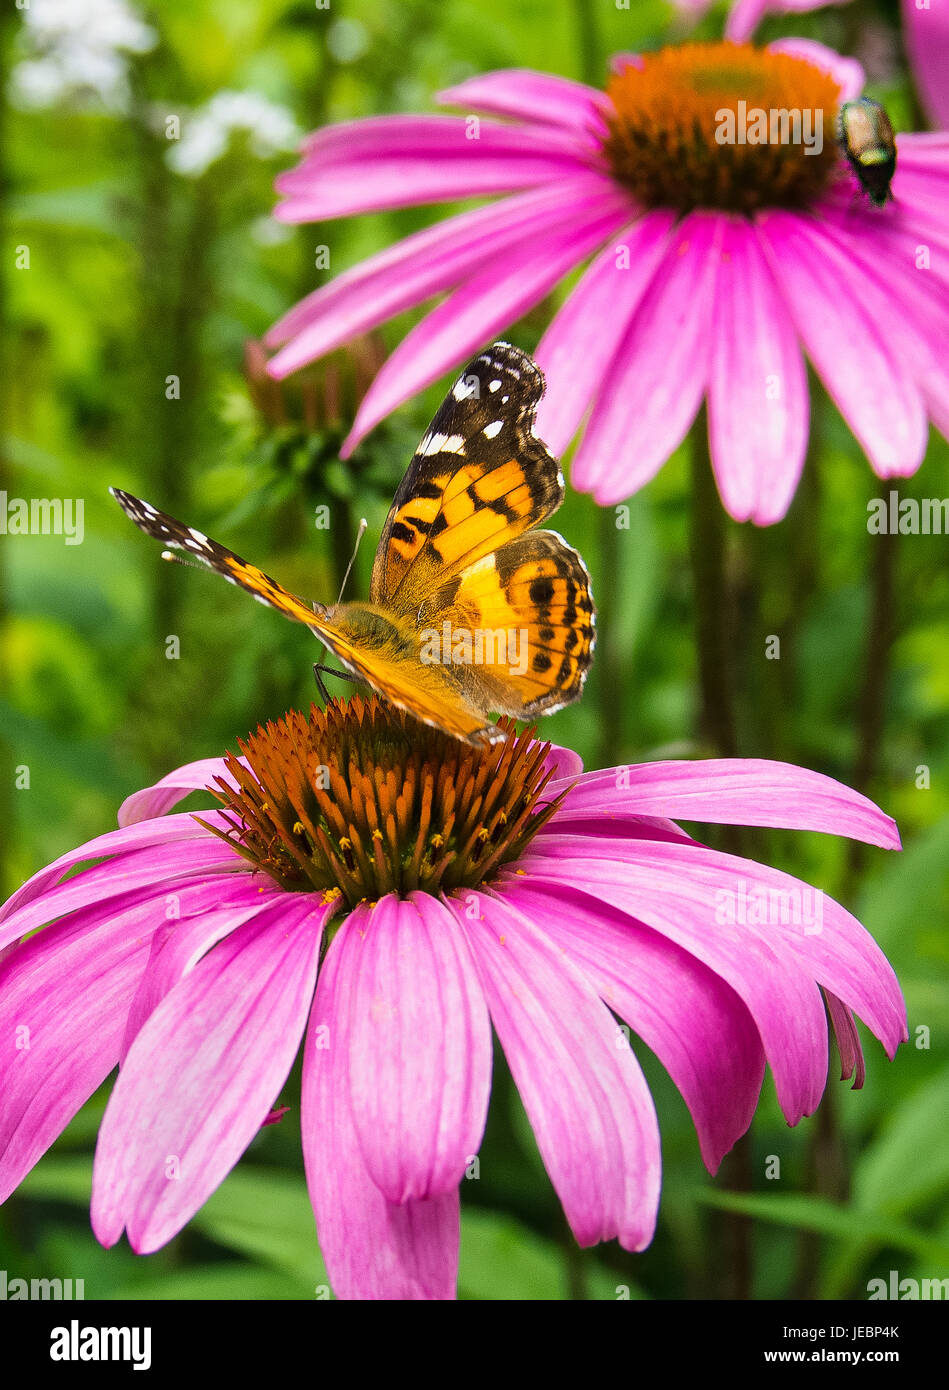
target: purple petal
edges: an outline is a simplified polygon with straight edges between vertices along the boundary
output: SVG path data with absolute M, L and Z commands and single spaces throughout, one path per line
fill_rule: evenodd
M 408 902 L 389 895 L 370 907 L 354 909 L 333 941 L 337 962 L 337 1043 L 348 1056 L 352 1116 L 368 1174 L 389 1202 L 401 1203 L 456 1190 L 480 1143 L 486 1117 L 491 1075 L 491 1029 L 477 971 L 454 921 L 442 904 L 425 893 L 413 893 Z
M 942 127 L 949 126 L 949 89 L 946 78 L 949 61 L 949 7 L 944 0 L 935 0 L 925 9 L 919 8 L 914 0 L 902 0 L 903 24 L 903 35 L 917 89 L 931 124 Z
M 319 979 L 305 1045 L 301 1102 L 301 1128 L 307 1180 L 317 1225 L 320 1246 L 334 1292 L 339 1299 L 451 1299 L 455 1296 L 459 1238 L 459 1201 L 457 1189 L 437 1197 L 395 1205 L 384 1198 L 367 1171 L 351 1116 L 345 1025 L 339 1013 L 340 991 L 348 989 L 348 982 L 339 980 L 337 938 L 329 946 Z
M 721 978 L 675 944 L 577 889 L 543 887 L 525 878 L 516 884 L 516 907 L 542 926 L 545 933 L 593 982 L 601 998 L 613 1012 L 619 1014 L 659 1057 L 686 1101 L 696 1127 L 704 1161 L 712 1173 L 752 1120 L 766 1066 L 757 1029 L 740 998 Z
M 567 835 L 537 837 L 519 863 L 528 879 L 577 887 L 608 903 L 669 938 L 721 977 L 740 996 L 754 1019 L 775 1078 L 779 1102 L 790 1124 L 813 1112 L 819 1102 L 827 1075 L 827 1025 L 821 996 L 810 971 L 802 967 L 785 933 L 716 919 L 716 907 L 732 899 L 716 899 L 716 892 L 734 895 L 742 880 L 753 883 L 762 866 L 736 859 L 726 867 L 705 847 L 637 841 L 605 842 Z
M 823 831 L 891 849 L 901 848 L 897 824 L 866 797 L 827 775 L 786 763 L 761 759 L 712 759 L 657 762 L 585 773 L 563 807 L 564 815 L 633 813 L 702 822 L 764 826 Z
M 905 476 L 918 470 L 927 444 L 926 413 L 911 368 L 890 346 L 888 317 L 881 319 L 868 311 L 865 302 L 871 287 L 864 273 L 850 262 L 819 222 L 775 211 L 759 219 L 762 242 L 804 344 L 828 390 L 880 477 Z M 895 296 L 889 297 L 889 315 L 897 316 L 901 308 Z
M 146 960 L 158 899 L 121 898 L 102 907 L 56 923 L 14 949 L 0 964 L 0 1033 L 5 1039 L 0 1097 L 0 1201 L 4 1201 L 117 1063 L 128 1008 Z
M 126 1227 L 133 1250 L 150 1254 L 178 1232 L 227 1175 L 270 1111 L 290 1069 L 303 1032 L 315 985 L 323 923 L 334 907 L 315 906 L 309 895 L 286 896 L 284 910 L 244 924 L 213 949 L 167 994 L 137 1035 L 115 1086 L 100 1129 L 93 1175 L 92 1224 L 100 1243 L 111 1247 Z
M 664 842 L 693 843 L 694 839 L 669 819 L 657 817 L 644 817 L 633 815 L 596 813 L 589 816 L 575 815 L 569 810 L 569 799 L 538 832 L 539 836 L 567 833 L 587 835 L 601 839 L 621 839 L 626 837 Z M 549 789 L 553 796 L 554 790 L 552 783 Z
M 579 138 L 586 137 L 591 144 L 598 144 L 604 129 L 603 113 L 609 110 L 609 101 L 603 91 L 566 78 L 527 69 L 507 69 L 477 75 L 439 93 L 436 98 L 439 104 L 453 106 L 466 110 L 485 111 L 498 116 L 565 127 Z
M 683 925 L 691 933 L 700 925 L 718 941 L 741 940 L 746 950 L 753 944 L 775 954 L 783 966 L 802 970 L 856 1011 L 892 1055 L 906 1035 L 905 1008 L 896 975 L 875 941 L 856 919 L 830 897 L 791 876 L 744 858 L 713 851 L 697 844 L 652 844 L 642 841 L 605 842 L 566 836 L 538 837 L 521 863 L 529 873 L 535 859 L 546 864 L 571 852 L 585 855 L 584 882 L 610 883 L 627 881 L 633 893 L 621 905 L 648 925 L 657 925 L 648 914 L 670 902 L 693 921 Z M 723 970 L 718 972 L 740 993 L 761 1028 L 761 1022 L 747 990 L 749 977 L 746 972 L 744 985 Z M 695 946 L 663 925 L 659 928 L 702 959 L 707 959 Z M 823 1072 L 826 1076 L 826 1035 L 822 1042 Z M 765 1039 L 767 1056 L 774 1068 L 774 1059 Z
M 584 1246 L 616 1237 L 625 1249 L 644 1249 L 654 1232 L 661 1173 L 658 1129 L 652 1100 L 635 1056 L 623 1039 L 619 1047 L 616 1026 L 588 977 L 519 910 L 516 879 L 496 894 L 470 893 L 447 902 L 467 937 L 479 967 L 491 1017 L 535 1135 L 540 1152 L 576 1239 Z M 477 919 L 469 916 L 472 897 L 476 900 Z
M 175 770 L 153 785 L 129 795 L 118 809 L 118 824 L 123 827 L 164 815 L 169 809 L 195 790 L 208 789 L 213 786 L 215 777 L 221 777 L 233 785 L 233 778 L 229 776 L 224 758 L 208 758 L 189 763 Z M 246 760 L 241 757 L 240 762 L 246 767 Z
M 387 359 L 360 405 L 352 430 L 341 448 L 341 457 L 348 457 L 360 440 L 391 411 L 488 342 L 540 300 L 558 281 L 600 244 L 629 212 L 626 195 L 604 183 L 602 193 L 574 211 L 573 226 L 568 232 L 549 237 L 542 247 L 531 243 L 513 250 L 503 263 L 479 271 L 422 320 Z
M 205 833 L 202 842 L 175 843 L 128 852 L 95 867 L 84 870 L 60 885 L 35 896 L 7 916 L 0 931 L 0 947 L 68 913 L 114 899 L 137 889 L 157 890 L 160 886 L 171 892 L 177 881 L 203 874 L 218 877 L 221 887 L 235 873 L 248 873 L 243 860 L 220 841 Z
M 861 1043 L 852 1012 L 831 992 L 825 989 L 824 993 L 829 1015 L 841 1058 L 841 1080 L 847 1080 L 854 1076 L 853 1089 L 862 1089 L 865 1079 L 865 1062 Z
M 603 191 L 603 181 L 597 174 L 583 173 L 560 181 L 556 187 L 533 190 L 446 220 L 417 233 L 352 268 L 306 298 L 269 332 L 268 342 L 280 342 L 295 333 L 294 340 L 268 363 L 268 374 L 279 378 L 400 312 L 452 287 L 489 263 L 493 266 L 518 246 L 543 244 L 548 235 L 571 225 L 575 208 Z
M 792 37 L 786 37 L 767 45 L 771 51 L 784 53 L 800 58 L 829 73 L 837 83 L 840 90 L 840 102 L 852 101 L 859 97 L 865 84 L 865 73 L 863 67 L 856 59 L 841 55 L 816 40 Z
M 373 118 L 323 130 L 312 137 L 301 165 L 279 176 L 275 186 L 286 197 L 274 215 L 287 222 L 317 221 L 382 209 L 509 192 L 555 181 L 589 165 L 589 154 L 581 140 L 554 127 L 524 127 L 480 121 L 474 138 L 467 118 L 444 116 L 403 116 Z
M 583 774 L 583 762 L 581 757 L 572 750 L 552 743 L 543 765 L 544 774 L 549 771 L 553 773 L 552 781 L 574 780 Z
M 925 273 L 933 288 L 920 284 L 920 271 L 914 266 L 920 239 L 886 218 L 855 237 L 844 215 L 831 213 L 827 234 L 863 279 L 863 301 L 866 308 L 886 321 L 888 344 L 904 363 L 910 364 L 930 416 L 944 434 L 949 433 L 949 363 L 944 347 L 949 337 L 949 279 L 938 253 L 930 270 Z
M 645 484 L 680 444 L 695 416 L 707 382 L 711 316 L 714 299 L 714 274 L 724 218 L 699 212 L 681 221 L 606 376 L 571 469 L 572 483 L 580 490 L 591 491 L 600 505 L 613 505 Z
M 748 41 L 759 23 L 770 7 L 770 0 L 735 0 L 726 20 L 725 31 L 725 38 L 736 43 L 743 43 Z M 824 3 L 824 0 L 816 0 L 817 3 Z
M 727 219 L 724 230 L 712 344 L 708 407 L 708 425 L 712 464 L 724 506 L 733 518 L 765 526 L 783 518 L 794 494 L 804 463 L 808 431 L 808 395 L 806 374 L 794 327 L 751 225 L 745 220 Z
M 173 841 L 196 841 L 200 845 L 207 845 L 212 839 L 206 830 L 196 822 L 191 814 L 182 814 L 165 819 L 108 832 L 65 854 L 35 874 L 0 907 L 0 921 L 4 921 L 25 904 L 32 901 L 58 882 L 69 869 L 97 858 L 167 844 Z M 217 812 L 207 812 L 204 818 L 226 830 L 226 825 Z
M 567 301 L 557 313 L 536 349 L 535 358 L 547 376 L 547 391 L 538 408 L 537 431 L 557 457 L 564 452 L 602 382 L 666 248 L 674 218 L 669 211 L 648 212 L 618 234 L 589 267 Z M 617 266 L 621 246 L 626 251 L 622 259 Z
M 274 882 L 258 883 L 256 875 L 239 875 L 234 885 L 214 885 L 212 898 L 207 891 L 208 885 L 202 885 L 202 894 L 164 895 L 155 921 L 148 960 L 129 1010 L 122 1051 L 123 1060 L 141 1028 L 164 997 L 198 962 L 214 945 L 243 923 L 263 912 L 270 912 L 286 903 L 287 893 Z

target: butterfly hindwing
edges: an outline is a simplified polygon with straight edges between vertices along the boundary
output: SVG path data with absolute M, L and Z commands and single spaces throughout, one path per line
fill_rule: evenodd
M 533 531 L 518 537 L 443 584 L 421 609 L 419 621 L 463 644 L 467 632 L 480 644 L 482 660 L 454 666 L 463 688 L 475 688 L 488 708 L 521 718 L 555 710 L 580 696 L 595 644 L 595 614 L 589 577 L 581 557 L 554 531 Z
M 544 377 L 524 352 L 499 342 L 472 360 L 452 387 L 417 450 L 389 511 L 375 560 L 370 593 L 372 600 L 404 613 L 416 613 L 422 600 L 446 577 L 461 571 L 551 515 L 563 501 L 564 481 L 557 462 L 533 432 L 536 408 L 544 390 Z

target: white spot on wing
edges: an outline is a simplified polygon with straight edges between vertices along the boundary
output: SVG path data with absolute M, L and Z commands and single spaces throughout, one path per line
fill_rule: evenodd
M 417 451 L 418 455 L 425 457 L 440 453 L 464 454 L 465 450 L 465 438 L 460 435 L 453 435 L 449 436 L 442 433 L 428 433 L 420 443 Z
M 502 382 L 500 379 L 496 378 L 489 383 L 489 389 L 491 392 L 495 392 L 500 389 Z
M 504 422 L 501 420 L 497 420 L 484 427 L 483 434 L 490 439 L 494 439 L 499 433 L 503 427 Z

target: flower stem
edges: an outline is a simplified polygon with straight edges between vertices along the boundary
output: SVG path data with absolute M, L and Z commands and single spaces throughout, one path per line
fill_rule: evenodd
M 857 708 L 858 743 L 851 783 L 856 790 L 866 793 L 877 773 L 884 731 L 891 648 L 896 632 L 894 608 L 897 555 L 897 535 L 886 532 L 873 539 L 871 553 L 872 585 L 871 608 L 863 677 Z M 853 840 L 849 845 L 844 897 L 852 891 L 866 858 L 865 846 Z
M 595 591 L 597 607 L 597 691 L 599 708 L 598 729 L 598 764 L 603 767 L 613 766 L 626 756 L 624 727 L 625 687 L 629 677 L 629 670 L 617 639 L 619 629 L 614 610 L 613 597 L 606 585 L 600 584 Z M 600 572 L 607 576 L 618 576 L 625 557 L 621 553 L 620 537 L 613 508 L 601 508 L 598 512 L 598 544 Z
M 601 50 L 593 0 L 574 0 L 579 52 L 579 67 L 582 81 L 592 84 L 598 84 L 602 81 L 601 60 Z
M 690 444 L 691 475 L 689 496 L 690 514 L 690 555 L 693 575 L 700 696 L 699 723 L 701 736 L 710 743 L 719 757 L 737 757 L 738 746 L 730 671 L 734 646 L 726 572 L 726 542 L 725 517 L 712 474 L 708 443 L 706 410 L 703 404 L 693 427 Z

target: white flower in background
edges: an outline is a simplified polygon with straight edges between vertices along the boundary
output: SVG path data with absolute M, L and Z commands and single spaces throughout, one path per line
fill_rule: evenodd
M 301 133 L 290 110 L 257 93 L 224 91 L 218 93 L 204 105 L 182 120 L 180 141 L 171 147 L 167 156 L 168 165 L 178 173 L 197 178 L 227 151 L 232 135 L 239 131 L 246 133 L 249 148 L 257 158 L 266 158 L 297 147 Z
M 22 17 L 21 48 L 25 55 L 11 70 L 10 95 L 15 104 L 33 109 L 51 106 L 66 100 L 95 101 L 110 111 L 123 111 L 128 105 L 127 54 L 148 52 L 157 42 L 157 34 L 125 0 L 30 0 L 29 7 L 18 12 Z

